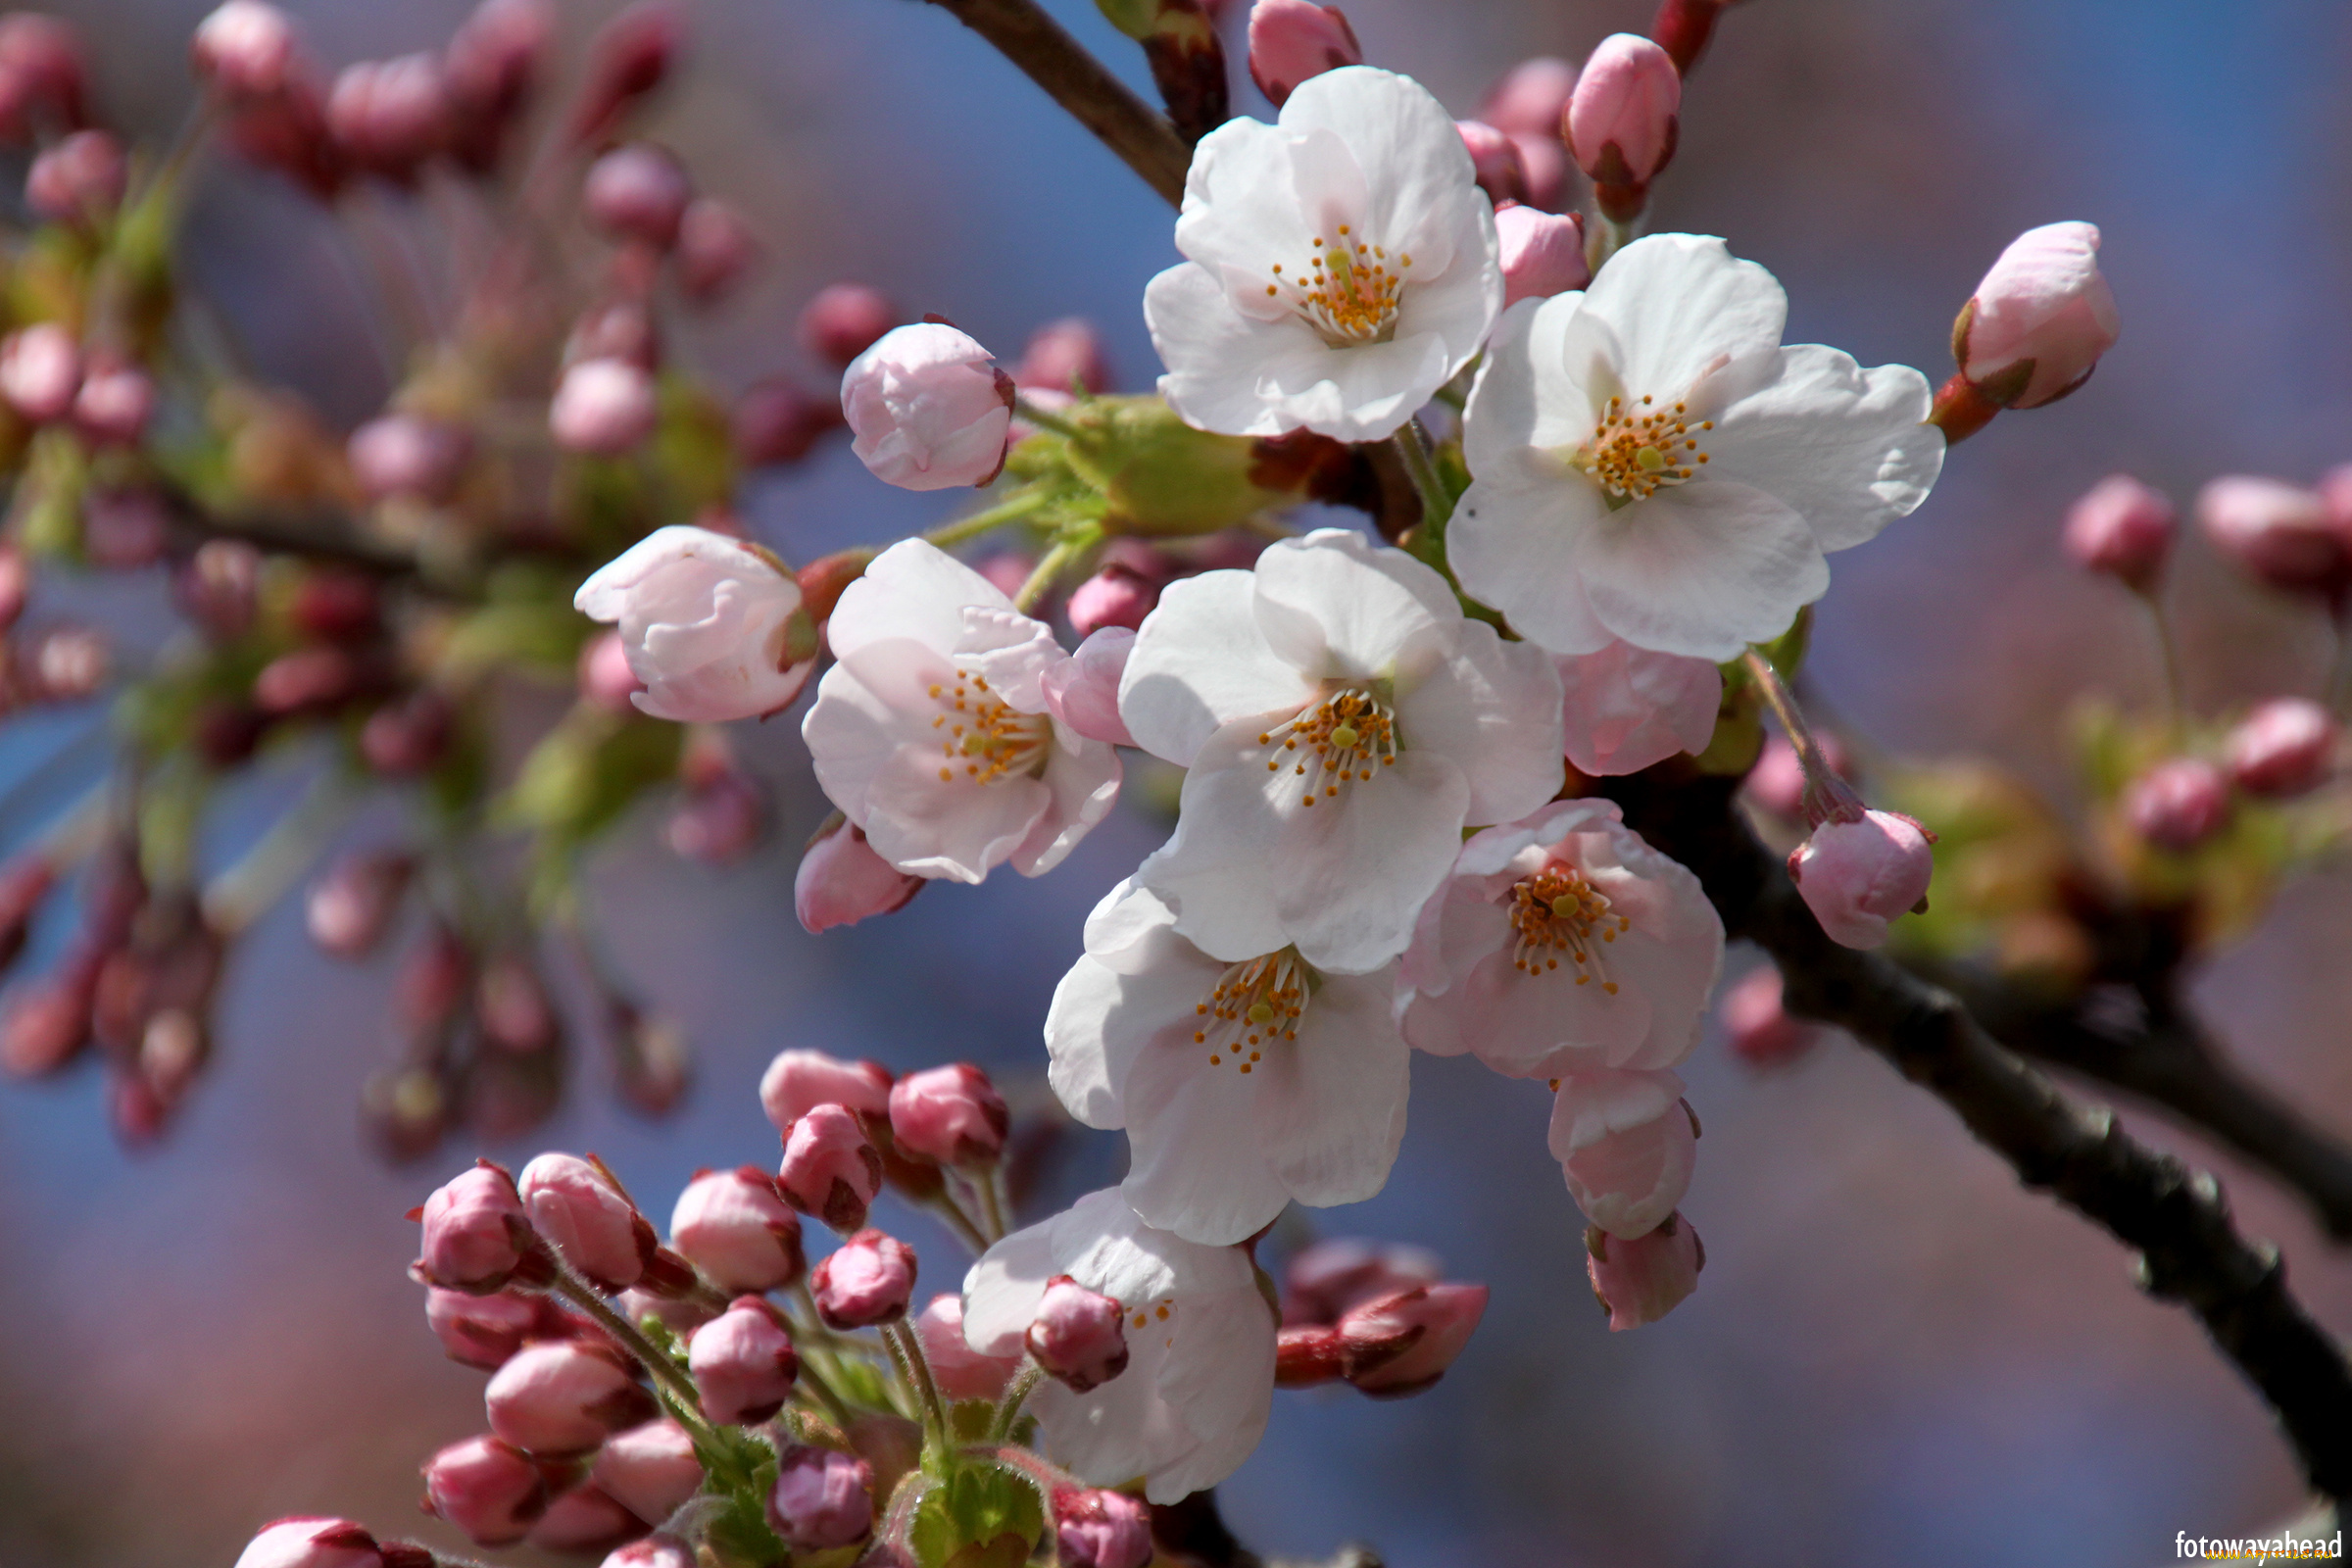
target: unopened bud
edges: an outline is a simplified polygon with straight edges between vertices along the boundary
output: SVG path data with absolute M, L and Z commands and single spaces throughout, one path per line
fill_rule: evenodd
M 739 767 L 730 766 L 704 780 L 693 782 L 662 830 L 664 842 L 677 856 L 710 866 L 725 866 L 742 858 L 760 842 L 767 815 L 766 801 L 758 783 Z
M 640 1519 L 663 1521 L 701 1490 L 704 1473 L 690 1435 L 673 1420 L 660 1419 L 612 1434 L 599 1451 L 590 1478 Z
M 733 1301 L 728 1310 L 694 1332 L 689 1350 L 689 1363 L 705 1414 L 720 1424 L 755 1425 L 775 1415 L 789 1397 L 797 1378 L 800 1361 L 780 1312 L 760 1296 L 746 1295 Z
M 801 311 L 797 331 L 802 345 L 821 362 L 845 369 L 902 320 L 901 312 L 879 289 L 861 283 L 842 282 L 820 289 Z
M 349 959 L 364 958 L 380 944 L 397 912 L 415 867 L 412 858 L 403 853 L 354 853 L 338 858 L 313 885 L 305 901 L 306 926 L 313 941 L 329 956 Z
M 1285 1270 L 1282 1314 L 1285 1325 L 1316 1324 L 1330 1325 L 1357 1305 L 1441 1281 L 1444 1267 L 1438 1256 L 1424 1249 L 1349 1238 L 1337 1238 L 1315 1242 L 1291 1258 Z
M 673 0 L 639 0 L 613 16 L 590 40 L 584 80 L 568 131 L 574 146 L 600 142 L 615 122 L 667 78 L 681 44 L 684 30 L 682 7 Z
M 550 1152 L 537 1156 L 523 1168 L 517 1187 L 535 1229 L 570 1265 L 602 1289 L 612 1293 L 639 1281 L 659 1243 L 649 1223 L 598 1166 L 571 1154 Z
M 714 198 L 703 197 L 688 203 L 682 215 L 676 240 L 675 258 L 680 285 L 689 298 L 699 303 L 711 303 L 728 294 L 760 259 L 760 244 L 748 224 L 731 206 Z
M 1142 1500 L 1122 1493 L 1097 1489 L 1056 1493 L 1054 1501 L 1056 1551 L 1059 1568 L 1145 1568 L 1154 1554 L 1150 1512 Z
M 553 1497 L 547 1510 L 526 1535 L 526 1544 L 541 1551 L 570 1555 L 597 1553 L 645 1534 L 647 1526 L 602 1489 L 591 1483 L 576 1485 Z
M 1106 626 L 1137 630 L 1157 602 L 1161 585 L 1125 564 L 1113 564 L 1102 568 L 1071 592 L 1066 609 L 1072 628 L 1082 639 Z
M 1530 193 L 1517 143 L 1506 133 L 1480 121 L 1458 121 L 1455 126 L 1471 159 L 1477 184 L 1494 205 L 1527 202 Z
M 147 488 L 94 490 L 83 499 L 83 551 L 90 564 L 104 570 L 139 570 L 157 562 L 166 550 L 171 523 L 170 514 L 161 498 Z
M 577 666 L 579 696 L 597 706 L 623 714 L 636 712 L 633 696 L 647 687 L 630 666 L 625 642 L 617 629 L 595 634 L 583 645 Z
M 1605 38 L 1585 63 L 1560 123 L 1570 153 L 1594 184 L 1596 201 L 1604 215 L 1621 223 L 1633 221 L 1646 206 L 1648 184 L 1672 159 L 1679 136 L 1680 74 L 1668 54 L 1650 39 L 1621 32 Z
M 157 400 L 154 379 L 145 369 L 115 357 L 94 356 L 76 394 L 72 411 L 74 426 L 94 445 L 129 446 L 141 439 Z
M 1399 1397 L 1421 1393 L 1439 1381 L 1469 1341 L 1483 1315 L 1490 1290 L 1484 1285 L 1442 1283 L 1417 1287 L 1353 1307 L 1336 1325 L 1344 1377 L 1361 1392 L 1380 1397 Z
M 2056 401 L 2079 387 L 2117 339 L 2120 323 L 2113 296 L 2096 263 L 2101 234 L 2094 224 L 2075 221 L 2049 224 L 2027 231 L 2009 245 L 1983 279 L 1954 325 L 1953 351 L 1962 377 L 1995 407 L 2029 409 Z
M 899 1080 L 890 1094 L 890 1119 L 895 1141 L 901 1149 L 951 1166 L 970 1168 L 992 1165 L 1002 1152 L 1009 1121 L 1005 1102 L 983 1072 L 971 1063 L 956 1063 L 910 1074 Z
M 731 1171 L 708 1171 L 695 1176 L 679 1198 L 671 1219 L 669 1244 L 724 1291 L 737 1294 L 784 1289 L 800 1279 L 805 1270 L 800 1220 L 785 1202 L 775 1180 L 759 1168 L 747 1165 Z
M 24 195 L 28 206 L 42 218 L 87 227 L 110 218 L 123 198 L 128 171 L 121 142 L 110 132 L 95 129 L 76 131 L 44 150 L 31 164 Z
M 1742 785 L 1743 792 L 1755 805 L 1777 816 L 1793 821 L 1805 820 L 1808 782 L 1802 762 L 1792 745 L 1777 732 L 1767 737 L 1757 761 Z M 1816 731 L 1814 741 L 1831 772 L 1841 780 L 1851 781 L 1854 769 L 1842 743 L 1831 734 Z
M 1886 941 L 1888 921 L 1924 904 L 1935 867 L 1930 841 L 1916 821 L 1900 814 L 1871 809 L 1858 821 L 1825 821 L 1789 858 L 1789 874 L 1826 933 L 1840 945 L 1860 949 L 1876 948 Z
M 1820 1027 L 1791 1017 L 1783 1006 L 1784 982 L 1780 971 L 1768 962 L 1750 971 L 1725 993 L 1718 1009 L 1732 1053 L 1752 1067 L 1765 1068 L 1786 1064 L 1808 1053 L 1821 1042 L 1824 1032 Z
M 2332 602 L 2352 587 L 2352 534 L 2338 528 L 2325 498 L 2317 492 L 2265 477 L 2230 475 L 2209 481 L 2198 494 L 2194 510 L 2197 522 L 2215 548 L 2253 578 L 2282 592 L 2313 594 Z
M 352 436 L 346 449 L 355 479 L 373 500 L 406 499 L 437 504 L 451 499 L 470 453 L 470 441 L 464 428 L 413 414 L 393 413 L 362 425 Z
M 11 140 L 24 141 L 38 131 L 54 128 L 76 129 L 86 123 L 87 70 L 79 38 L 72 26 L 56 17 L 30 12 L 13 12 L 0 17 L 0 124 Z
M 525 959 L 510 953 L 493 958 L 483 966 L 476 988 L 474 1014 L 489 1044 L 506 1053 L 524 1057 L 545 1052 L 556 1043 L 559 1024 L 543 982 Z
M 448 698 L 432 688 L 423 688 L 377 708 L 362 727 L 357 741 L 361 759 L 375 775 L 385 778 L 417 778 L 429 773 L 446 759 L 457 736 L 457 714 Z
M 621 1545 L 605 1558 L 599 1568 L 698 1568 L 698 1559 L 692 1547 L 676 1538 L 657 1535 Z
M 1276 1387 L 1291 1389 L 1316 1387 L 1340 1380 L 1343 1368 L 1340 1339 L 1335 1329 L 1323 1323 L 1284 1325 L 1278 1332 L 1275 1376 Z
M 1112 375 L 1101 337 L 1091 320 L 1071 316 L 1048 323 L 1033 333 L 1013 373 L 1017 386 L 1068 395 L 1077 392 L 1098 396 L 1111 389 Z
M 635 1380 L 633 1363 L 606 1343 L 566 1339 L 527 1346 L 502 1365 L 485 1390 L 485 1402 L 490 1428 L 499 1439 L 542 1457 L 593 1451 L 611 1432 L 637 1425 L 655 1414 L 655 1400 Z
M 434 1192 L 421 1207 L 422 1249 L 416 1270 L 428 1284 L 475 1295 L 495 1294 L 512 1282 L 541 1285 L 554 1277 L 552 1263 L 531 1225 L 519 1193 L 505 1170 L 482 1160 Z
M 404 184 L 413 182 L 424 164 L 447 146 L 453 125 L 452 109 L 440 60 L 432 54 L 419 53 L 380 62 L 360 62 L 346 68 L 336 78 L 325 105 L 326 123 L 338 149 L 354 168 Z
M 995 367 L 986 349 L 971 337 L 946 324 L 923 322 L 891 330 L 850 365 L 842 382 L 842 407 L 854 435 L 853 450 L 876 476 L 903 488 L 921 490 L 986 485 L 1003 470 L 1015 393 L 1012 378 Z
M 238 540 L 212 540 L 199 547 L 174 579 L 174 594 L 182 610 L 215 639 L 229 640 L 241 635 L 250 627 L 255 614 L 261 557 L 255 547 Z
M 1588 1272 L 1595 1297 L 1608 1314 L 1611 1331 L 1625 1331 L 1660 1319 L 1693 1292 L 1704 1263 L 1704 1251 L 1694 1228 L 1677 1212 L 1645 1235 L 1630 1240 L 1589 1226 L 1587 1233 Z
M 855 1544 L 871 1533 L 874 1512 L 872 1469 L 864 1460 L 837 1450 L 797 1445 L 783 1449 L 766 1509 L 769 1525 L 793 1552 L 819 1552 Z
M 790 1050 L 777 1054 L 763 1073 L 758 1092 L 769 1120 L 783 1132 L 819 1105 L 836 1104 L 858 1115 L 887 1120 L 893 1078 L 887 1069 L 869 1060 L 844 1061 L 816 1051 Z
M 81 381 L 81 359 L 78 345 L 72 332 L 56 322 L 41 322 L 8 335 L 0 344 L 0 399 L 29 422 L 44 423 L 63 417 L 72 407 Z
M 844 424 L 839 399 L 812 397 L 785 378 L 773 377 L 752 384 L 738 399 L 729 423 L 737 456 L 748 466 L 790 465 L 804 460 L 820 437 Z
M 2228 823 L 2230 813 L 2230 781 L 2219 768 L 2201 759 L 2181 758 L 2162 762 L 2133 781 L 2124 793 L 2124 814 L 2134 832 L 2154 846 L 2177 853 L 2187 853 L 2214 836 Z
M 496 1371 L 531 1339 L 547 1337 L 552 1304 L 547 1298 L 511 1291 L 484 1296 L 428 1287 L 426 1302 L 427 1323 L 451 1360 L 486 1371 Z
M 267 1526 L 253 1538 L 237 1560 L 234 1568 L 429 1568 L 429 1561 L 389 1555 L 364 1527 L 350 1520 L 317 1517 L 281 1519 Z M 393 1547 L 395 1554 L 410 1548 Z
M 1121 1374 L 1131 1356 L 1125 1340 L 1125 1310 L 1118 1300 L 1081 1286 L 1067 1274 L 1048 1279 L 1036 1315 L 1023 1342 L 1040 1368 L 1081 1395 Z
M 806 930 L 815 933 L 902 908 L 924 885 L 924 880 L 898 871 L 871 849 L 861 829 L 845 821 L 810 845 L 804 855 L 795 879 L 795 910 Z
M 1528 298 L 1542 298 L 1585 288 L 1590 280 L 1582 214 L 1549 214 L 1533 206 L 1513 205 L 1497 209 L 1495 220 L 1507 306 Z
M 1248 24 L 1249 68 L 1251 78 L 1268 101 L 1279 109 L 1301 82 L 1326 72 L 1363 63 L 1364 53 L 1345 15 L 1338 7 L 1314 4 L 1311 0 L 1255 0 Z
M 544 63 L 557 22 L 552 0 L 483 0 L 452 36 L 442 59 L 453 118 L 451 151 L 458 162 L 475 172 L 488 172 L 495 167 Z
M 2174 541 L 2176 511 L 2166 496 L 2129 475 L 2118 473 L 2105 478 L 2075 502 L 2065 518 L 2064 543 L 2068 555 L 2082 567 L 2115 577 L 2138 593 L 2149 593 L 2161 574 Z
M 452 1524 L 479 1545 L 494 1546 L 519 1542 L 547 1508 L 550 1491 L 540 1469 L 522 1449 L 492 1436 L 478 1436 L 440 1449 L 423 1467 L 425 1511 Z
M 961 1297 L 946 1292 L 934 1297 L 913 1321 L 927 1361 L 943 1395 L 951 1400 L 979 1399 L 993 1401 L 1001 1397 L 1020 1363 L 1017 1357 L 987 1356 L 971 1348 L 963 1333 Z
M 868 1327 L 898 1321 L 906 1314 L 918 1267 L 913 1250 L 876 1229 L 858 1231 L 811 1270 L 808 1284 L 823 1322 L 837 1331 Z
M 2306 794 L 2331 777 L 2342 728 L 2326 709 L 2304 698 L 2277 698 L 2259 705 L 2231 733 L 2227 745 L 2230 778 L 2239 788 L 2258 796 L 2280 799 Z M 0 896 L 0 909 L 8 905 Z
M 260 0 L 228 0 L 197 25 L 190 50 L 196 74 L 221 91 L 233 95 L 261 97 L 275 95 L 285 84 L 297 61 L 297 42 L 291 23 L 279 8 Z
M 866 1210 L 882 1182 L 881 1157 L 851 1111 L 838 1104 L 817 1104 L 789 1124 L 784 1133 L 784 1152 L 779 1174 L 780 1191 L 795 1208 L 820 1218 L 836 1231 L 854 1231 L 863 1222 Z
M 550 430 L 559 447 L 584 455 L 615 457 L 633 450 L 652 434 L 659 420 L 659 406 L 653 377 L 639 366 L 622 359 L 601 358 L 578 361 L 564 370 L 550 407 Z
M 666 252 L 678 239 L 680 226 L 693 192 L 686 171 L 673 154 L 656 144 L 628 143 L 603 154 L 589 169 L 583 191 L 583 206 L 590 222 L 609 237 L 639 242 Z

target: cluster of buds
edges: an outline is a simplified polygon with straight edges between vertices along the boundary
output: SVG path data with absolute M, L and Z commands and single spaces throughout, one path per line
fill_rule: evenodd
M 1489 1295 L 1487 1286 L 1446 1281 L 1438 1258 L 1419 1250 L 1348 1239 L 1314 1243 L 1294 1256 L 1285 1270 L 1276 1381 L 1285 1388 L 1302 1388 L 1342 1380 L 1374 1397 L 1401 1397 L 1421 1393 L 1437 1383 L 1465 1347 L 1483 1315 Z

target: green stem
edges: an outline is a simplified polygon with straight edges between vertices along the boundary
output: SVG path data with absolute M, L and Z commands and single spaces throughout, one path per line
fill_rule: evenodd
M 959 544 L 1030 515 L 1052 501 L 1052 492 L 1042 486 L 1017 493 L 996 506 L 924 532 L 920 537 L 935 546 L 944 549 Z
M 1088 434 L 1082 427 L 1054 413 L 1041 409 L 1025 398 L 1016 398 L 1014 412 L 1017 419 L 1067 438 L 1080 438 Z
M 317 858 L 360 805 L 362 796 L 336 768 L 330 767 L 315 779 L 293 808 L 249 849 L 244 857 L 214 879 L 202 896 L 207 924 L 225 935 L 240 931 L 266 912 Z
M 1014 597 L 1015 608 L 1025 613 L 1032 612 L 1051 591 L 1063 570 L 1095 541 L 1091 536 L 1066 536 L 1053 544 Z
M 559 1275 L 549 1290 L 579 1309 L 640 1361 L 670 1397 L 672 1415 L 702 1444 L 715 1443 L 716 1434 L 700 1411 L 699 1394 L 689 1376 L 667 1355 L 566 1263 L 559 1262 Z
M 1026 1359 L 1008 1386 L 992 1421 L 991 1429 L 993 1440 L 999 1443 L 1008 1442 L 1027 1398 L 1039 1385 L 1045 1375 L 1041 1367 L 1032 1359 Z
M 1618 251 L 1636 237 L 1638 223 L 1618 221 L 1595 210 L 1588 215 L 1587 256 L 1589 270 L 1595 272 Z
M 2141 596 L 2148 612 L 2159 649 L 2168 706 L 2170 727 L 2176 740 L 2183 733 L 2188 717 L 2185 687 L 2178 643 L 2169 615 L 2155 591 L 2151 590 Z
M 1433 526 L 1445 522 L 1451 509 L 1451 502 L 1437 468 L 1424 434 L 1416 420 L 1408 420 L 1391 438 L 1422 503 L 1424 526 Z
M 880 1333 L 893 1360 L 922 1413 L 923 1422 L 932 1439 L 944 1449 L 952 1442 L 952 1431 L 941 1396 L 918 1341 L 907 1324 L 903 1321 L 884 1325 Z
M 952 1196 L 943 1190 L 927 1206 L 940 1215 L 960 1240 L 977 1255 L 986 1251 L 991 1244 L 990 1240 Z
M 1860 803 L 1830 765 L 1791 693 L 1788 690 L 1770 660 L 1752 646 L 1741 656 L 1744 663 L 1795 751 L 1806 777 L 1806 812 L 1815 820 L 1860 818 Z
M 1007 1233 L 1006 1207 L 1000 1182 L 1001 1167 L 992 1167 L 973 1181 L 981 1200 L 983 1221 L 990 1244 L 1003 1240 Z

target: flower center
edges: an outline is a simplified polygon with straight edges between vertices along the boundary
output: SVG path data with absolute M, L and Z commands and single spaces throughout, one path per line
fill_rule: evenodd
M 1346 784 L 1371 781 L 1377 768 L 1395 764 L 1399 748 L 1393 710 L 1368 693 L 1351 690 L 1338 693 L 1257 738 L 1262 747 L 1280 742 L 1280 750 L 1266 762 L 1269 772 L 1281 772 L 1287 761 L 1295 776 L 1306 779 L 1301 806 L 1312 807 L 1318 798 L 1335 799 Z
M 1388 341 L 1394 330 L 1405 272 L 1413 264 L 1409 254 L 1399 255 L 1393 264 L 1384 248 L 1368 243 L 1348 224 L 1339 224 L 1335 238 L 1316 238 L 1306 266 L 1287 272 L 1284 264 L 1273 264 L 1266 293 L 1270 298 L 1283 298 L 1334 347 Z
M 1518 935 L 1513 955 L 1515 969 L 1534 976 L 1558 970 L 1560 954 L 1566 954 L 1577 969 L 1577 984 L 1584 986 L 1598 976 L 1603 992 L 1615 996 L 1619 985 L 1607 977 L 1601 950 L 1630 928 L 1630 918 L 1612 913 L 1610 902 L 1574 867 L 1552 867 L 1518 881 L 1511 889 L 1510 923 Z
M 1679 401 L 1668 410 L 1651 412 L 1652 398 L 1645 395 L 1630 410 L 1622 397 L 1611 397 L 1591 438 L 1569 459 L 1613 496 L 1629 500 L 1646 499 L 1660 488 L 1687 483 L 1709 459 L 1693 432 L 1713 429 L 1713 420 L 1700 420 L 1694 427 L 1687 420 L 1687 405 Z
M 1305 967 L 1290 950 L 1235 964 L 1226 969 L 1206 1000 L 1197 1005 L 1195 1045 L 1209 1047 L 1208 1064 L 1216 1066 L 1231 1062 L 1246 1076 L 1261 1056 L 1259 1047 L 1297 1039 L 1297 1026 L 1311 999 Z
M 1032 777 L 1044 766 L 1054 734 L 1049 714 L 1021 712 L 1005 704 L 991 688 L 983 675 L 959 669 L 953 683 L 933 683 L 928 694 L 941 710 L 931 723 L 940 736 L 942 760 L 938 777 L 948 783 L 960 774 L 967 780 L 987 785 L 1011 777 Z

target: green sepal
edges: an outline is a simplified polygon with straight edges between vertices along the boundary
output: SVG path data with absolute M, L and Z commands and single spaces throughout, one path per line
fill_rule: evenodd
M 1021 1568 L 1045 1533 L 1045 1507 L 1032 1482 L 990 1464 L 960 1467 L 923 1496 L 910 1526 L 909 1542 L 919 1568 Z

